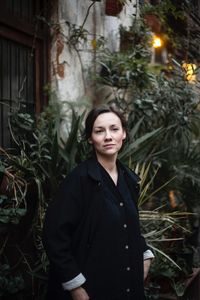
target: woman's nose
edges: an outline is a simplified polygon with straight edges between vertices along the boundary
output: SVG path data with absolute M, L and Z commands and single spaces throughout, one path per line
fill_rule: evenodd
M 106 132 L 105 137 L 106 141 L 108 138 L 109 140 L 112 139 L 112 136 L 109 130 L 107 131 Z

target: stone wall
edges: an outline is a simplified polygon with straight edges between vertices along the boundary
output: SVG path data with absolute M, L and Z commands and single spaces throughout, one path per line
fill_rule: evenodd
M 105 15 L 105 0 L 94 2 L 90 0 L 58 0 L 57 5 L 57 11 L 54 11 L 51 28 L 52 36 L 51 55 L 52 87 L 56 94 L 57 98 L 61 101 L 76 101 L 88 98 L 92 99 L 91 78 L 88 77 L 88 71 L 95 67 L 96 57 L 96 42 L 102 35 L 107 41 L 107 47 L 112 51 L 117 51 L 119 48 L 119 26 L 122 24 L 127 27 L 131 25 L 133 17 L 136 11 L 136 0 L 128 1 L 120 14 L 114 17 Z M 83 30 L 87 30 L 87 41 L 85 41 L 80 37 L 76 40 L 74 37 L 74 33 L 78 31 L 73 28 L 79 29 L 84 23 Z

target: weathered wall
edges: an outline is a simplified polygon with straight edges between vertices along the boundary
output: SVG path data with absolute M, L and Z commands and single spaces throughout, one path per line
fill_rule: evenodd
M 58 100 L 65 101 L 75 101 L 90 96 L 92 99 L 92 93 L 90 89 L 91 80 L 88 79 L 88 70 L 95 67 L 95 60 L 96 56 L 95 47 L 95 42 L 100 36 L 104 36 L 108 40 L 107 45 L 111 51 L 117 51 L 119 47 L 119 26 L 122 24 L 127 27 L 131 25 L 132 17 L 136 10 L 135 5 L 136 0 L 128 1 L 128 5 L 125 5 L 122 12 L 117 17 L 107 16 L 105 14 L 105 0 L 101 0 L 100 2 L 95 2 L 90 9 L 87 19 L 84 25 L 84 29 L 88 31 L 86 43 L 79 39 L 80 42 L 73 44 L 71 40 L 73 32 L 68 28 L 73 24 L 80 26 L 82 25 L 86 16 L 88 8 L 93 2 L 89 0 L 58 0 L 57 13 L 54 13 L 52 31 L 52 46 L 51 50 L 52 62 L 52 87 L 56 92 Z

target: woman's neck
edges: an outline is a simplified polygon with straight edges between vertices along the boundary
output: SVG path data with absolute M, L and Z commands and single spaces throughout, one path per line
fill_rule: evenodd
M 112 171 L 116 170 L 116 157 L 111 157 L 107 156 L 109 157 L 99 156 L 97 153 L 97 159 L 100 164 L 108 171 Z

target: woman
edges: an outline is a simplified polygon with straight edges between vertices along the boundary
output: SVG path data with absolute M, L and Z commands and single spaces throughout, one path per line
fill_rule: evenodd
M 116 159 L 126 137 L 126 125 L 123 116 L 117 111 L 111 107 L 94 108 L 88 115 L 85 124 L 85 134 L 88 141 L 93 147 L 94 156 L 77 166 L 66 178 L 60 186 L 56 199 L 48 208 L 44 228 L 44 236 L 43 241 L 50 263 L 49 282 L 47 299 L 100 300 L 145 300 L 143 282 L 147 275 L 153 255 L 149 249 L 140 233 L 138 213 L 137 208 L 138 186 L 139 177 Z

